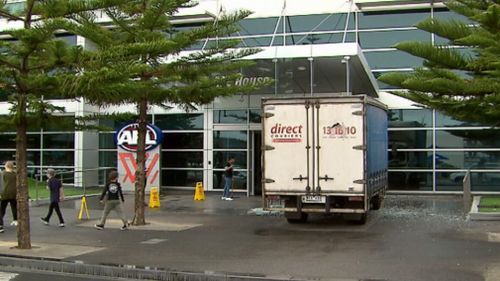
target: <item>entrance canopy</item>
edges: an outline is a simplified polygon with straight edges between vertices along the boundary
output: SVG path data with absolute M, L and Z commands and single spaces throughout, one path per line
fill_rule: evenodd
M 243 78 L 235 82 L 242 84 L 270 78 L 274 79 L 275 84 L 258 91 L 258 94 L 267 94 L 288 95 L 293 94 L 310 95 L 340 93 L 365 94 L 374 97 L 378 97 L 378 85 L 360 48 L 357 43 L 342 43 L 338 44 L 319 44 L 263 47 L 262 51 L 246 58 L 256 62 L 256 66 L 248 68 L 242 70 Z

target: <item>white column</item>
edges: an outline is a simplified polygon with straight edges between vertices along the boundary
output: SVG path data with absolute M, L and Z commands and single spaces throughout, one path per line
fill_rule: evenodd
M 75 186 L 82 187 L 97 186 L 99 182 L 99 134 L 95 131 L 75 131 L 75 158 L 74 162 L 75 172 L 74 176 L 75 178 Z M 80 98 L 80 101 L 76 103 L 75 117 L 80 117 L 100 112 L 98 107 L 87 104 L 84 98 Z M 85 48 L 89 47 L 86 43 L 85 38 L 77 36 L 77 45 L 82 46 Z

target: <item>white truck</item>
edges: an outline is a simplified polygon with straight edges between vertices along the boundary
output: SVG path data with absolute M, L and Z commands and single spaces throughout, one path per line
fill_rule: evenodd
M 262 100 L 263 149 L 262 158 L 263 205 L 266 210 L 279 210 L 285 212 L 285 216 L 290 223 L 307 221 L 308 213 L 349 214 L 361 223 L 365 223 L 369 209 L 380 209 L 387 187 L 387 139 L 387 107 L 373 98 L 363 95 L 344 96 L 285 98 L 268 98 Z

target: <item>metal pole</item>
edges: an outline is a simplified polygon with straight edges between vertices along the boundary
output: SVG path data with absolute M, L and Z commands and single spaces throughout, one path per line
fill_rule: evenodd
M 464 217 L 466 217 L 470 210 L 471 206 L 472 199 L 471 196 L 471 187 L 470 170 L 468 170 L 465 175 L 464 179 L 463 180 L 463 208 L 464 206 L 463 213 Z
M 351 95 L 350 86 L 350 71 L 349 64 L 350 56 L 346 56 L 340 61 L 346 65 L 346 93 L 347 95 Z
M 313 96 L 313 91 L 314 91 L 313 87 L 314 81 L 313 82 L 314 77 L 313 74 L 314 76 L 313 69 L 313 59 L 311 56 L 309 59 L 308 57 L 309 64 L 310 62 L 310 96 Z
M 40 154 L 39 158 L 40 162 L 39 167 L 39 181 L 43 181 L 43 172 L 44 156 L 43 158 L 44 150 L 44 129 L 42 128 L 40 128 Z M 38 181 L 37 179 L 36 192 L 36 200 L 38 206 Z M 43 94 L 41 97 L 42 103 L 44 99 L 44 98 Z

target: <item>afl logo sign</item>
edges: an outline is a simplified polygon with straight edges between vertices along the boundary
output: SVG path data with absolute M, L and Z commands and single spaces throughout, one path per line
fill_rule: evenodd
M 137 151 L 138 135 L 138 123 L 130 123 L 119 129 L 115 135 L 115 141 L 118 146 L 126 151 L 135 152 Z M 160 129 L 153 125 L 147 124 L 145 147 L 146 151 L 150 150 L 162 143 L 163 135 Z

